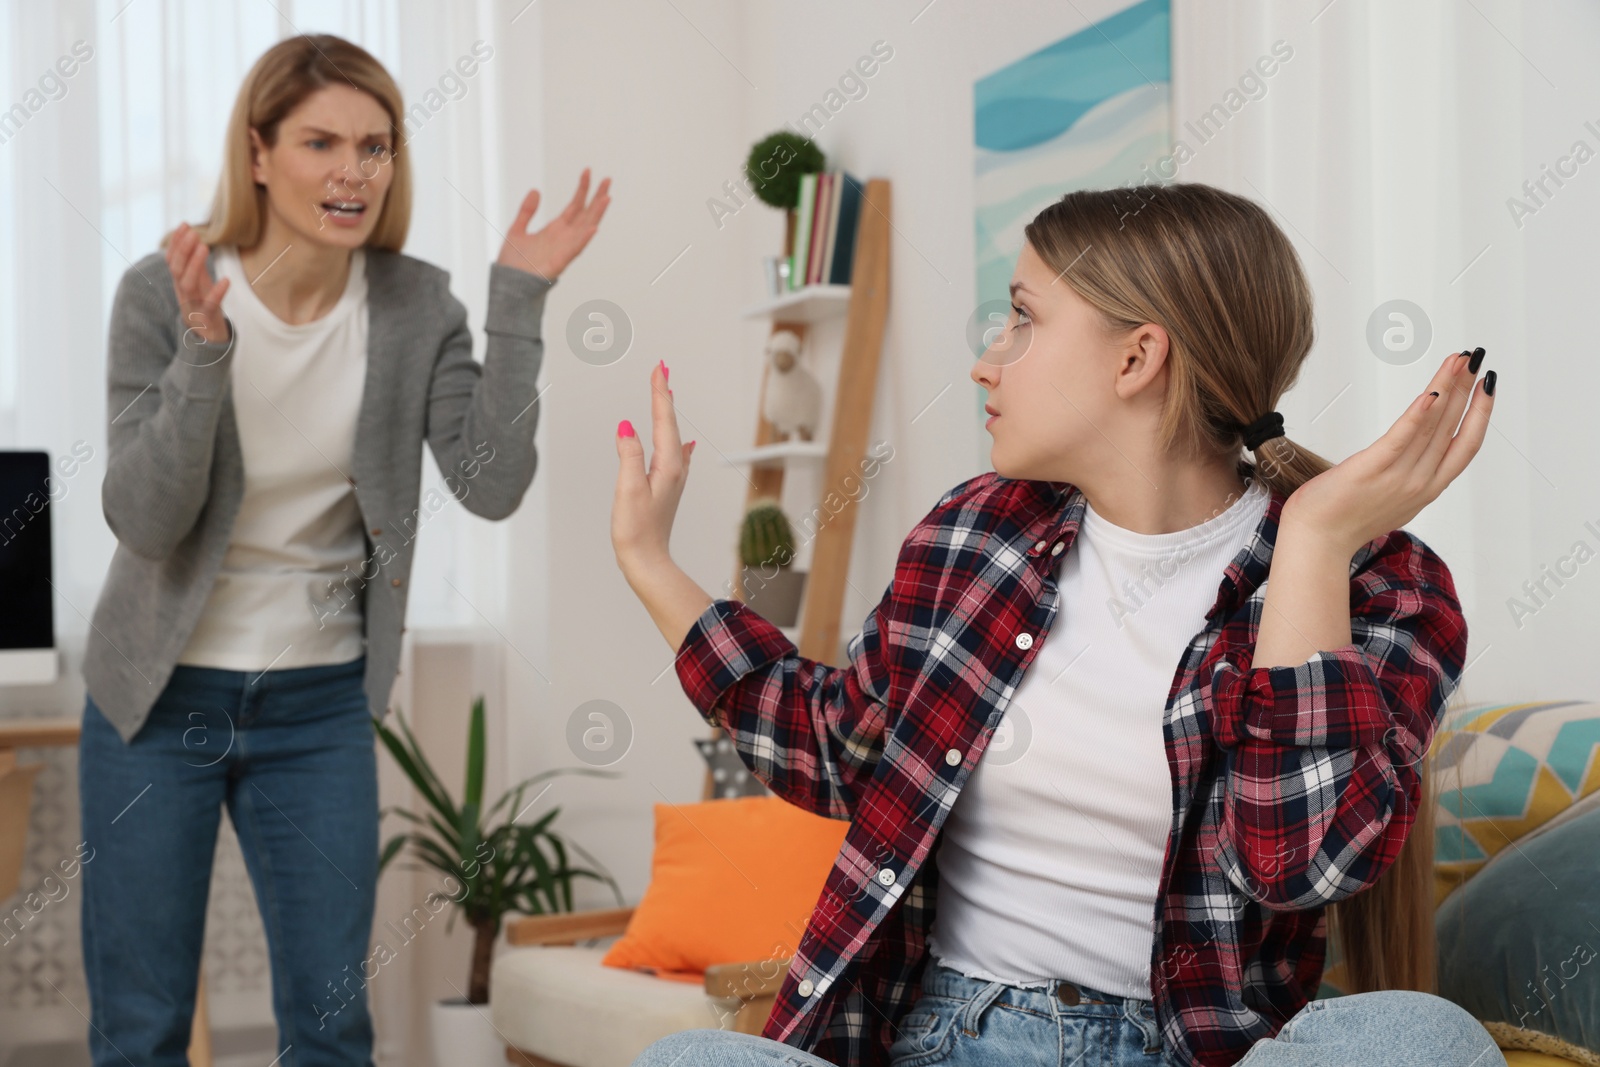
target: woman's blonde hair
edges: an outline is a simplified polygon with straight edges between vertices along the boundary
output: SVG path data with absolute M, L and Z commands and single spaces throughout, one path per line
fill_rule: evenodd
M 231 244 L 247 250 L 260 240 L 264 226 L 266 190 L 253 181 L 250 129 L 255 127 L 266 146 L 276 145 L 280 122 L 314 92 L 333 84 L 346 84 L 371 96 L 385 109 L 390 122 L 391 150 L 382 165 L 392 168 L 393 175 L 380 214 L 365 247 L 400 251 L 407 237 L 411 207 L 411 174 L 403 134 L 403 95 L 383 65 L 362 47 L 337 36 L 322 34 L 290 37 L 278 42 L 259 57 L 240 85 L 226 131 L 222 168 L 209 219 L 194 228 L 206 245 Z M 169 231 L 159 243 L 164 250 L 173 235 Z
M 1070 192 L 1038 213 L 1025 228 L 1025 238 L 1046 265 L 1101 314 L 1108 332 L 1122 332 L 1150 322 L 1163 326 L 1169 335 L 1169 385 L 1159 432 L 1164 448 L 1187 458 L 1233 459 L 1242 477 L 1254 477 L 1286 495 L 1332 465 L 1282 435 L 1259 444 L 1254 465 L 1243 458 L 1244 428 L 1271 410 L 1294 383 L 1313 344 L 1313 294 L 1292 243 L 1261 207 L 1248 199 L 1205 184 L 1175 183 Z M 1435 990 L 1433 791 L 1424 758 L 1419 762 L 1422 790 L 1415 821 L 1397 859 L 1373 887 L 1329 907 L 1330 934 L 1338 939 L 1342 957 L 1340 988 L 1349 994 L 1379 989 Z

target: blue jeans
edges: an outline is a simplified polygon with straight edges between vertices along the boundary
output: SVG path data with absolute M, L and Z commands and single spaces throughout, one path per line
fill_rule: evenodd
M 967 977 L 930 959 L 923 973 L 920 996 L 905 1015 L 889 1052 L 891 1067 L 1022 1067 L 1165 1067 L 1152 1001 L 1127 998 L 1060 981 L 1044 989 L 1024 988 Z M 1289 1020 L 1274 1038 L 1258 1040 L 1237 1064 L 1247 1067 L 1506 1067 L 1504 1058 L 1485 1029 L 1462 1008 L 1442 998 L 1412 991 L 1382 991 L 1312 1002 Z M 693 1029 L 657 1040 L 633 1061 L 632 1067 L 826 1067 L 827 1061 L 772 1039 L 720 1030 Z M 1078 990 L 1078 1004 L 1069 1005 L 1057 994 L 1060 986 Z
M 241 846 L 266 929 L 281 1066 L 371 1065 L 372 1032 L 362 973 L 373 926 L 378 853 L 376 742 L 363 685 L 364 656 L 347 663 L 250 672 L 178 665 L 134 741 L 126 745 L 90 697 L 86 702 L 80 746 L 80 802 L 86 861 L 83 865 L 82 940 L 91 1010 L 89 1045 L 95 1066 L 186 1067 L 208 896 L 221 810 L 225 804 Z

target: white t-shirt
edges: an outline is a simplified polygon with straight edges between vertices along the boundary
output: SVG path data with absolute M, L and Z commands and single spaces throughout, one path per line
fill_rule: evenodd
M 1109 993 L 1148 1000 L 1157 890 L 1173 814 L 1171 776 L 1164 745 L 1163 718 L 1168 692 L 1189 641 L 1201 631 L 1230 561 L 1250 541 L 1271 500 L 1266 487 L 1256 480 L 1225 510 L 1196 527 L 1161 535 L 1140 534 L 1111 524 L 1091 507 L 1085 510 L 1073 548 L 1060 559 L 1058 615 L 943 826 L 937 856 L 940 883 L 928 947 L 940 962 L 972 977 L 1026 986 L 1064 978 Z
M 231 370 L 231 393 L 244 464 L 244 494 L 222 565 L 199 623 L 177 662 L 248 671 L 346 662 L 364 653 L 364 630 L 358 582 L 366 552 L 361 516 L 350 478 L 356 426 L 364 387 L 369 326 L 365 250 L 354 251 L 345 290 L 330 312 L 312 322 L 288 325 L 276 316 L 251 289 L 235 246 L 220 246 L 216 253 L 218 273 L 232 280 L 221 306 L 237 332 Z

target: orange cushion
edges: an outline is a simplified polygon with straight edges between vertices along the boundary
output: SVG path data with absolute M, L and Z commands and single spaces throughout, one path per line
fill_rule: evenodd
M 660 977 L 689 982 L 702 982 L 706 967 L 716 964 L 766 960 L 794 955 L 850 824 L 814 815 L 773 795 L 722 799 L 682 805 L 655 803 L 655 841 L 650 882 L 622 937 L 609 948 L 601 963 L 614 967 L 645 970 Z

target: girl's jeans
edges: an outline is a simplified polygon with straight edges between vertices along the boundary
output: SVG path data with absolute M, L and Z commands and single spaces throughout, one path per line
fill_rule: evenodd
M 268 943 L 280 1056 L 274 1067 L 371 1064 L 372 1032 L 362 971 L 372 931 L 379 846 L 375 738 L 363 684 L 364 656 L 347 663 L 247 672 L 179 665 L 132 743 L 125 744 L 91 699 L 87 699 L 80 744 L 80 798 L 84 841 L 82 935 L 91 1014 L 88 1038 L 94 1065 L 186 1066 L 220 809 L 226 804 L 254 887 Z
M 1058 981 L 1045 988 L 1024 988 L 967 977 L 930 959 L 923 973 L 920 997 L 905 1015 L 890 1051 L 890 1067 L 1165 1067 L 1152 1004 Z M 1412 991 L 1382 991 L 1312 1002 L 1288 1021 L 1274 1038 L 1259 1040 L 1237 1063 L 1242 1067 L 1505 1067 L 1506 1061 L 1485 1029 L 1461 1007 L 1439 997 Z M 631 1067 L 821 1067 L 829 1062 L 772 1039 L 719 1030 L 697 1029 L 676 1033 L 651 1044 Z M 1057 993 L 1060 986 L 1079 990 L 1079 1003 L 1068 1006 Z

